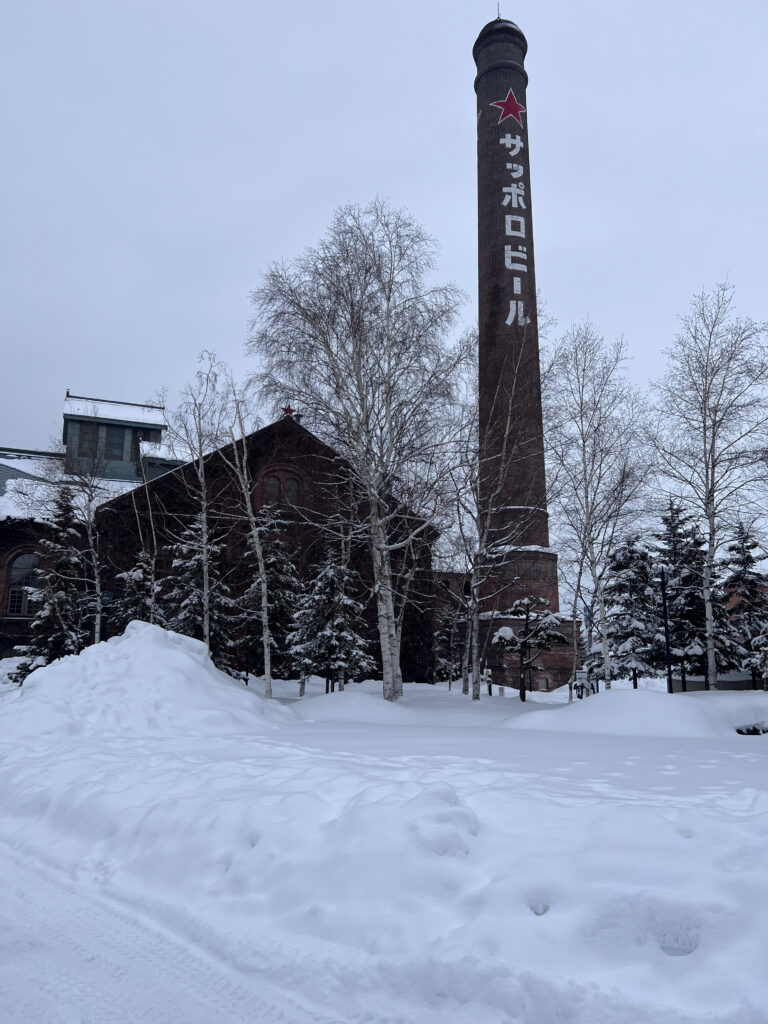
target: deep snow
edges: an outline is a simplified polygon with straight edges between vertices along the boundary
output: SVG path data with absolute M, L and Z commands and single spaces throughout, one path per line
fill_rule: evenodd
M 679 694 L 614 690 L 570 705 L 484 696 L 479 705 L 444 687 L 413 686 L 392 706 L 373 683 L 296 699 L 296 683 L 279 684 L 271 702 L 216 671 L 197 642 L 136 622 L 121 636 L 32 674 L 21 689 L 0 688 L 0 868 L 6 955 L 0 957 L 0 1021 L 20 1021 L 297 1021 L 522 1024 L 762 1024 L 768 1021 L 768 736 L 738 736 L 734 727 L 768 719 L 768 693 Z M 66 998 L 57 1005 L 54 991 L 66 978 Z

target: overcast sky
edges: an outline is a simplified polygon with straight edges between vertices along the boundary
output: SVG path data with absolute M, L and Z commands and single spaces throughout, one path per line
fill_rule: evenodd
M 410 211 L 441 244 L 440 278 L 453 280 L 467 293 L 466 324 L 476 320 L 475 69 L 470 50 L 482 26 L 496 16 L 496 2 L 393 0 L 376 6 L 349 0 L 22 0 L 4 0 L 0 5 L 3 161 L 0 166 L 2 383 L 0 444 L 44 448 L 60 429 L 64 392 L 140 402 L 165 385 L 172 395 L 194 372 L 196 353 L 209 347 L 243 373 L 249 364 L 243 354 L 251 291 L 269 262 L 295 256 L 322 236 L 336 205 L 383 196 Z M 768 4 L 763 0 L 647 0 L 643 3 L 504 0 L 500 13 L 518 23 L 528 39 L 528 110 L 538 285 L 561 330 L 588 315 L 609 338 L 625 335 L 638 381 L 659 373 L 661 355 L 693 293 L 729 276 L 741 312 L 766 319 L 768 142 Z

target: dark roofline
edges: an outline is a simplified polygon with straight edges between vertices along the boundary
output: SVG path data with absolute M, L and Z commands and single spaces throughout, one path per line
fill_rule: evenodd
M 308 435 L 319 445 L 326 450 L 330 459 L 337 460 L 343 458 L 337 452 L 296 420 L 293 416 L 286 415 L 247 435 L 245 439 L 249 446 L 264 436 L 289 423 L 292 428 Z M 148 481 L 139 483 L 133 488 L 99 505 L 99 511 L 115 506 L 120 502 L 127 500 L 134 491 L 146 489 L 151 490 L 163 483 L 167 483 L 170 476 L 181 476 L 189 466 L 192 466 L 195 460 L 189 460 L 180 464 L 176 467 Z M 230 442 L 208 453 L 205 457 L 206 461 L 231 448 L 234 443 L 242 444 L 242 438 L 235 442 Z

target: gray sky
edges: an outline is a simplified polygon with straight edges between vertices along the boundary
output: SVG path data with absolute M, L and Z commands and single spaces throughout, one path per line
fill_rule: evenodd
M 476 319 L 476 221 L 474 67 L 470 50 L 481 27 L 496 16 L 495 2 L 396 0 L 375 7 L 350 0 L 274 2 L 238 0 L 6 0 L 0 6 L 0 71 L 2 114 L 0 317 L 2 374 L 0 444 L 43 448 L 60 429 L 63 392 L 141 402 L 165 384 L 172 394 L 194 373 L 196 353 L 207 346 L 241 371 L 250 292 L 269 262 L 295 255 L 321 237 L 337 204 L 383 196 L 410 210 L 441 243 L 440 275 L 467 291 L 466 323 Z M 638 381 L 659 373 L 661 355 L 693 293 L 729 276 L 741 312 L 765 319 L 768 225 L 768 4 L 763 0 L 670 0 L 639 3 L 504 0 L 500 13 L 518 23 L 528 38 L 528 110 L 538 285 L 561 330 L 588 315 L 608 337 L 625 334 Z

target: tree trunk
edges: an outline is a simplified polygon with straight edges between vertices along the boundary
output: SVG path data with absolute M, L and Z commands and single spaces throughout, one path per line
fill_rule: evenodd
M 382 661 L 382 679 L 384 700 L 395 701 L 399 695 L 397 691 L 396 671 L 393 656 L 393 643 L 395 635 L 394 610 L 392 606 L 391 583 L 391 574 L 389 574 L 382 528 L 377 516 L 372 512 L 370 520 L 375 592 L 377 608 L 377 620 Z
M 712 595 L 712 577 L 715 558 L 715 533 L 714 512 L 710 505 L 707 509 L 708 533 L 708 541 L 704 564 L 702 584 L 702 594 L 705 610 L 706 660 L 707 667 L 705 689 L 717 689 L 717 675 L 715 655 L 715 634 Z
M 633 667 L 632 673 L 633 685 L 633 689 L 638 690 L 638 675 L 637 668 Z
M 605 602 L 602 581 L 597 581 L 596 591 L 598 603 L 598 622 L 601 639 L 603 670 L 604 674 L 605 690 L 611 690 L 611 663 L 610 659 Z
M 473 597 L 472 620 L 472 701 L 480 700 L 481 675 L 480 668 L 480 605 L 478 600 Z
M 526 702 L 525 660 L 525 656 L 524 649 L 521 645 L 520 656 L 519 681 L 519 697 L 522 702 Z
M 461 665 L 462 681 L 462 692 L 465 696 L 469 694 L 469 665 L 470 657 L 471 629 L 469 616 L 466 618 L 465 641 L 462 653 Z

